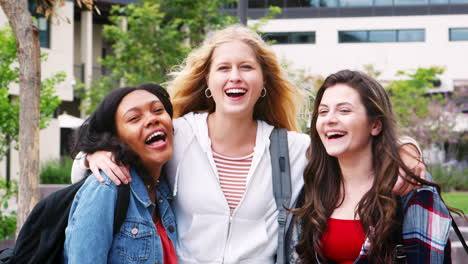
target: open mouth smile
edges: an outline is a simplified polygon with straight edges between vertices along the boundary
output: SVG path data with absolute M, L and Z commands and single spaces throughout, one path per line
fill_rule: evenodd
M 243 96 L 247 93 L 247 89 L 241 88 L 229 88 L 224 91 L 224 92 L 228 97 L 233 98 L 239 98 Z
M 334 131 L 332 132 L 327 132 L 326 134 L 326 138 L 331 140 L 336 139 L 337 139 L 341 138 L 347 134 L 346 132 L 342 132 Z
M 147 138 L 145 141 L 145 144 L 151 148 L 155 149 L 159 149 L 164 148 L 167 144 L 167 134 L 163 131 L 159 130 L 154 132 L 149 136 Z

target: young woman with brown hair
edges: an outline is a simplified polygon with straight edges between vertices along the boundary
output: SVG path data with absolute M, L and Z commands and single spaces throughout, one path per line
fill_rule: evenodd
M 309 161 L 304 173 L 304 189 L 299 201 L 300 207 L 291 211 L 297 215 L 289 234 L 289 262 L 297 263 L 395 263 L 396 245 L 402 243 L 403 254 L 399 257 L 405 257 L 406 263 L 450 263 L 450 245 L 448 238 L 451 221 L 448 210 L 441 200 L 437 185 L 416 176 L 405 164 L 400 157 L 394 116 L 390 100 L 382 86 L 376 81 L 363 73 L 345 70 L 328 76 L 317 93 L 312 117 L 310 134 L 311 144 L 308 154 Z M 405 171 L 412 184 L 423 187 L 408 194 L 400 199 L 392 190 L 398 178 L 399 168 Z

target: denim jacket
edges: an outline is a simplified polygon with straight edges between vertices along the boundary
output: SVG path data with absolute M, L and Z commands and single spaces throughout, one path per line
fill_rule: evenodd
M 151 202 L 142 178 L 137 174 L 135 170 L 131 169 L 132 182 L 130 184 L 130 194 L 129 205 L 126 218 L 117 234 L 113 237 L 113 222 L 115 203 L 117 196 L 117 186 L 102 172 L 106 182 L 101 183 L 93 176 L 89 177 L 77 193 L 71 207 L 68 225 L 65 232 L 66 237 L 64 248 L 64 263 L 82 264 L 91 263 L 133 263 L 144 264 L 163 263 L 163 252 L 161 242 L 152 218 L 155 208 L 159 208 L 162 223 L 167 232 L 169 238 L 174 244 L 177 236 L 175 218 L 170 205 L 172 198 L 170 190 L 164 178 L 157 186 L 157 207 Z
M 402 230 L 403 247 L 406 257 L 406 263 L 419 264 L 440 264 L 451 263 L 451 251 L 450 242 L 448 238 L 451 224 L 451 219 L 449 212 L 434 187 L 425 186 L 419 189 L 414 190 L 402 198 L 403 212 L 404 213 Z M 301 235 L 301 225 L 292 219 L 286 238 L 285 245 L 287 263 L 300 263 L 295 247 L 299 242 Z M 370 244 L 367 238 L 361 249 L 360 254 L 354 262 L 354 264 L 363 264 L 370 263 L 367 258 L 367 254 Z M 325 262 L 321 261 L 317 258 L 314 263 L 326 263 L 331 264 L 331 261 Z

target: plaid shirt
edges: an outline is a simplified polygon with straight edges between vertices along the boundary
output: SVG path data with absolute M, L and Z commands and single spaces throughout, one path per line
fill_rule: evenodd
M 451 263 L 449 234 L 451 223 L 451 218 L 447 209 L 436 190 L 432 187 L 425 186 L 417 190 L 412 191 L 402 199 L 404 214 L 402 233 L 404 248 L 406 255 L 406 263 L 417 264 L 440 264 Z M 292 220 L 286 238 L 285 244 L 286 250 L 287 263 L 300 263 L 295 247 L 299 241 L 301 232 L 300 224 L 293 224 L 296 222 Z M 353 264 L 365 264 L 370 263 L 367 257 L 367 251 L 370 245 L 367 238 L 361 249 L 360 254 Z M 334 263 L 330 261 L 324 262 L 317 259 L 315 263 Z

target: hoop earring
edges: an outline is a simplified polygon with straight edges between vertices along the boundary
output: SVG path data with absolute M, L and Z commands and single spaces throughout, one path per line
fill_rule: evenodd
M 209 88 L 206 88 L 204 93 L 205 93 L 206 98 L 211 98 L 212 96 L 212 94 Z
M 263 98 L 266 96 L 267 92 L 266 88 L 264 86 L 263 88 L 260 96 Z

